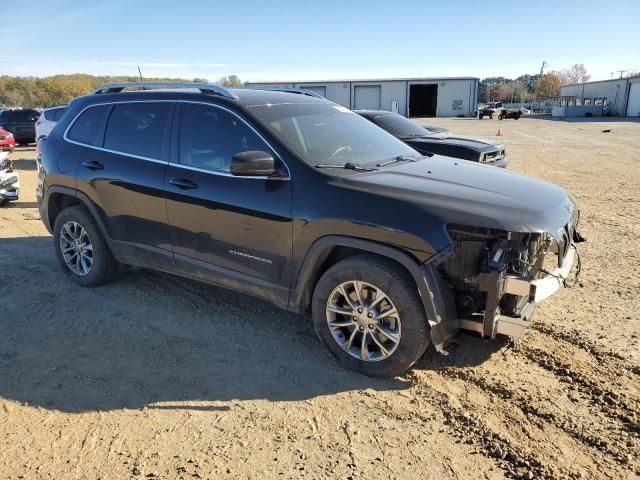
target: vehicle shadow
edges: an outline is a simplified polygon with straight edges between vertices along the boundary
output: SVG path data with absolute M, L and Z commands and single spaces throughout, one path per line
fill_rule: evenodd
M 474 367 L 483 364 L 493 356 L 507 348 L 511 342 L 507 337 L 498 337 L 492 340 L 483 339 L 477 334 L 469 332 L 460 332 L 445 348 L 447 353 L 444 355 L 438 352 L 431 346 L 414 366 L 417 369 L 424 370 L 439 371 L 454 368 Z
M 19 201 L 20 200 L 16 201 L 9 202 L 5 204 L 3 208 L 38 208 L 38 204 L 35 202 L 27 202 Z
M 19 171 L 23 170 L 26 171 L 33 171 L 37 170 L 36 160 L 28 159 L 12 159 L 11 160 L 13 168 Z
M 294 401 L 362 389 L 382 391 L 408 389 L 412 384 L 406 379 L 373 379 L 346 370 L 337 364 L 317 338 L 308 318 L 283 311 L 264 301 L 231 291 L 145 270 L 132 270 L 124 273 L 111 283 L 97 288 L 83 288 L 75 284 L 62 272 L 54 257 L 51 237 L 0 238 L 0 269 L 12 273 L 11 281 L 0 281 L 0 296 L 3 300 L 0 323 L 0 397 L 44 408 L 72 412 L 129 408 L 225 410 L 230 402 L 245 400 Z

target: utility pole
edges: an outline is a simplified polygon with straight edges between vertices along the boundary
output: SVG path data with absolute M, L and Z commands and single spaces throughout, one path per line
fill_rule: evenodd
M 138 70 L 140 78 L 140 81 L 143 82 L 143 78 L 141 72 L 140 66 L 138 64 Z
M 537 103 L 539 84 L 541 80 L 543 75 L 544 69 L 548 65 L 546 61 L 543 61 L 540 70 L 540 74 L 537 82 L 536 85 L 534 96 L 534 103 Z
M 616 72 L 620 73 L 620 77 L 618 78 L 622 79 L 623 78 L 623 74 L 629 71 L 630 70 L 620 70 L 616 71 Z

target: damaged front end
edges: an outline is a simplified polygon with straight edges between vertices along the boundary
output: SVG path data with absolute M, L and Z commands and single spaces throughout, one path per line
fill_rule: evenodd
M 449 296 L 450 311 L 456 311 L 456 319 L 448 319 L 450 324 L 446 330 L 453 331 L 452 327 L 477 332 L 486 338 L 493 338 L 497 335 L 506 335 L 518 340 L 529 333 L 531 318 L 538 302 L 550 296 L 563 286 L 577 258 L 576 278 L 580 269 L 580 261 L 576 244 L 585 240 L 577 231 L 578 213 L 577 208 L 568 223 L 556 232 L 512 232 L 494 229 L 454 225 L 448 225 L 447 230 L 453 243 L 448 256 L 441 261 L 437 267 L 444 288 Z

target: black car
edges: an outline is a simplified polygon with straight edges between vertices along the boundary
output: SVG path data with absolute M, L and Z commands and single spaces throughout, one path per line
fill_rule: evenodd
M 40 111 L 29 109 L 17 109 L 13 110 L 7 110 L 0 112 L 0 126 L 14 135 L 16 143 L 24 145 L 35 142 L 35 124 L 40 115 Z
M 355 110 L 355 112 L 382 128 L 424 155 L 435 154 L 443 155 L 504 168 L 509 162 L 503 145 L 476 138 L 453 134 L 446 130 L 435 130 L 439 127 L 422 126 L 398 114 L 386 111 L 360 110 Z
M 226 89 L 211 85 L 142 83 L 106 85 L 94 94 L 72 100 L 65 115 L 39 147 L 37 197 L 41 218 L 53 237 L 54 254 L 73 281 L 84 286 L 100 285 L 113 277 L 119 264 L 150 268 L 238 290 L 296 312 L 311 312 L 316 332 L 334 356 L 347 367 L 375 377 L 396 375 L 415 363 L 432 340 L 438 350 L 462 327 L 492 338 L 499 334 L 519 337 L 527 333 L 535 304 L 560 288 L 574 261 L 578 209 L 563 188 L 523 175 L 436 155 L 428 158 L 345 107 L 306 94 L 250 89 Z M 130 87 L 148 90 L 122 91 Z

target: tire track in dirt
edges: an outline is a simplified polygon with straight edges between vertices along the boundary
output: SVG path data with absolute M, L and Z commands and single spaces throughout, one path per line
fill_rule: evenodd
M 624 469 L 628 469 L 634 454 L 634 444 L 628 444 L 628 440 L 605 428 L 600 428 L 596 425 L 573 419 L 573 413 L 562 409 L 554 408 L 550 402 L 540 402 L 540 399 L 533 399 L 515 389 L 500 383 L 491 383 L 486 377 L 473 370 L 465 369 L 439 371 L 444 378 L 458 379 L 471 384 L 481 391 L 487 393 L 493 397 L 493 401 L 503 405 L 507 408 L 515 407 L 532 423 L 542 431 L 547 431 L 552 428 L 562 431 L 574 440 L 591 450 L 594 463 L 604 463 L 603 474 L 616 466 L 612 462 L 618 465 Z M 607 454 L 603 462 L 602 452 Z M 618 438 L 611 439 L 612 435 Z M 593 432 L 594 427 L 597 431 Z
M 442 392 L 425 385 L 422 381 L 418 380 L 418 391 L 422 397 L 440 410 L 445 424 L 454 440 L 475 446 L 480 454 L 494 462 L 496 466 L 502 470 L 508 478 L 529 480 L 534 478 L 538 479 L 579 478 L 578 472 L 569 472 L 544 460 L 530 449 L 512 440 L 481 418 L 484 414 L 469 412 L 478 412 L 478 406 L 459 398 L 461 406 L 456 405 L 448 393 Z M 449 382 L 454 381 L 454 376 L 443 376 Z M 469 388 L 469 383 L 461 381 Z
M 550 350 L 549 341 L 543 346 L 534 346 L 526 343 L 514 351 L 515 355 L 522 356 L 557 377 L 561 382 L 575 386 L 577 390 L 590 399 L 591 404 L 599 408 L 604 415 L 615 421 L 635 439 L 640 440 L 640 427 L 638 420 L 640 409 L 640 402 L 629 393 L 623 393 L 621 389 L 613 388 L 611 380 L 617 377 L 616 369 L 609 369 L 603 364 L 594 364 L 584 367 L 569 351 L 566 346 Z M 569 355 L 571 358 L 562 358 Z

